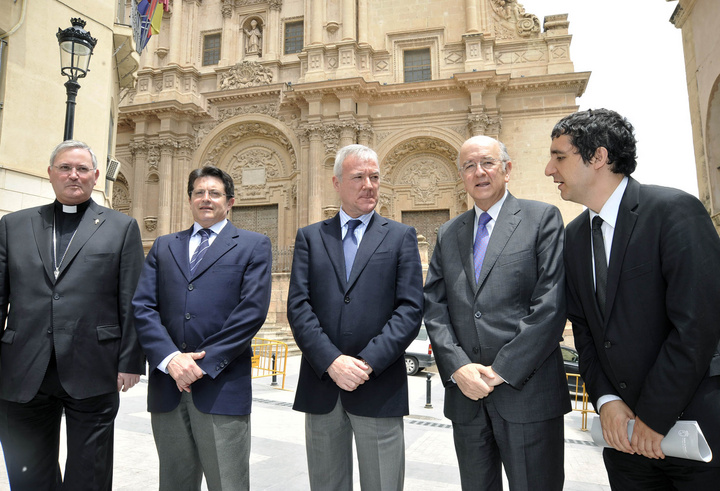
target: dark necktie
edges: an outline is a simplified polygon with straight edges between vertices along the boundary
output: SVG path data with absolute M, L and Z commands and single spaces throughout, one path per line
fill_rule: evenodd
M 209 238 L 212 232 L 211 230 L 207 229 L 202 229 L 197 232 L 201 235 L 201 241 L 194 253 L 190 261 L 190 271 L 193 275 L 200 261 L 201 261 L 210 245 L 209 242 Z
M 489 239 L 489 234 L 486 225 L 492 218 L 488 213 L 484 212 L 480 215 L 478 222 L 478 226 L 475 240 L 473 248 L 474 263 L 476 284 L 479 280 L 481 270 Z
M 596 283 L 596 297 L 601 314 L 605 316 L 606 293 L 607 287 L 607 262 L 602 231 L 601 227 L 603 223 L 601 216 L 594 216 L 592 223 L 592 233 Z
M 357 219 L 352 219 L 347 222 L 348 229 L 343 241 L 343 245 L 346 269 L 346 281 L 349 280 L 351 270 L 357 252 L 358 244 L 357 239 L 354 234 L 355 229 L 363 222 Z

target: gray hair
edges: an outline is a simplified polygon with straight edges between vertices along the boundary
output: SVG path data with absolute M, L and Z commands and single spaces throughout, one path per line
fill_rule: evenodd
M 52 167 L 57 156 L 57 155 L 66 150 L 73 149 L 80 149 L 88 151 L 91 156 L 94 171 L 98 168 L 97 159 L 95 154 L 91 148 L 85 143 L 80 141 L 74 140 L 66 140 L 55 147 L 51 154 L 50 159 L 49 166 Z
M 342 166 L 344 161 L 349 157 L 354 156 L 362 160 L 370 160 L 374 162 L 379 166 L 379 160 L 376 152 L 370 148 L 366 146 L 358 144 L 351 144 L 340 149 L 336 155 L 333 170 L 335 177 L 340 181 L 342 181 Z
M 477 135 L 470 138 L 463 143 L 463 146 L 468 143 L 478 143 L 490 141 L 498 144 L 500 152 L 499 159 L 501 160 L 503 172 L 507 171 L 506 170 L 506 165 L 511 159 L 506 148 L 505 144 L 498 140 L 494 138 L 488 136 L 482 135 Z M 462 171 L 463 164 L 460 160 L 461 156 L 461 152 L 458 152 L 457 163 L 458 170 Z

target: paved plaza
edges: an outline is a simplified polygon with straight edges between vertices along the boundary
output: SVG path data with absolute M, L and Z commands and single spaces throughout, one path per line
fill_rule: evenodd
M 289 357 L 284 390 L 270 386 L 271 378 L 258 378 L 253 381 L 252 445 L 250 477 L 252 491 L 271 490 L 298 491 L 309 490 L 304 443 L 304 415 L 291 409 L 299 368 L 300 356 Z M 442 386 L 436 374 L 431 378 L 432 408 L 426 408 L 426 394 L 427 378 L 424 371 L 410 378 L 410 415 L 405 418 L 406 462 L 405 490 L 412 491 L 461 490 L 453 443 L 451 424 L 442 414 L 443 398 Z M 120 412 L 116 420 L 114 486 L 115 491 L 141 491 L 158 489 L 158 461 L 151 430 L 150 417 L 146 410 L 146 380 L 144 376 L 140 384 L 121 396 Z M 592 444 L 589 432 L 581 431 L 580 413 L 573 412 L 565 416 L 565 455 L 566 491 L 605 491 L 610 489 L 602 460 L 601 449 Z M 0 475 L 0 491 L 9 490 L 3 463 Z M 355 489 L 360 490 L 356 469 L 355 476 Z

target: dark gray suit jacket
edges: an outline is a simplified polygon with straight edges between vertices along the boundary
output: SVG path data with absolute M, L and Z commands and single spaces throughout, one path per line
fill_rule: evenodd
M 430 263 L 425 286 L 425 321 L 442 379 L 446 387 L 445 415 L 454 422 L 463 423 L 471 421 L 479 411 L 481 403 L 467 398 L 451 380 L 451 374 L 467 363 L 490 365 L 508 382 L 497 387 L 490 395 L 502 417 L 511 422 L 522 423 L 542 421 L 559 416 L 571 410 L 559 344 L 566 320 L 565 285 L 563 259 L 563 223 L 557 207 L 534 201 L 518 200 L 509 193 L 495 223 L 484 260 L 479 283 L 475 282 L 473 252 L 474 208 L 440 227 L 437 243 Z
M 131 302 L 143 262 L 143 251 L 138 224 L 131 217 L 91 202 L 68 249 L 57 280 L 53 272 L 52 238 L 53 230 L 53 204 L 10 213 L 0 219 L 0 327 L 5 327 L 0 344 L 0 398 L 15 402 L 27 402 L 36 395 L 45 374 L 53 348 L 56 354 L 58 373 L 63 387 L 72 398 L 81 399 L 117 391 L 117 372 L 144 374 L 144 361 L 133 325 Z

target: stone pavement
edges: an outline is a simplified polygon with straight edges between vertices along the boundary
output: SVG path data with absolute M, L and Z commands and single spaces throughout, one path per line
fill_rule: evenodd
M 304 415 L 291 409 L 299 368 L 300 356 L 289 357 L 284 390 L 270 386 L 271 378 L 258 378 L 253 381 L 252 445 L 250 466 L 251 490 L 267 490 L 299 491 L 309 489 L 307 473 L 304 440 Z M 410 415 L 405 418 L 406 470 L 405 490 L 410 491 L 461 490 L 450 423 L 442 414 L 443 398 L 442 386 L 436 374 L 431 378 L 432 408 L 426 408 L 426 371 L 410 377 Z M 144 376 L 140 384 L 121 396 L 120 412 L 116 420 L 114 486 L 115 491 L 141 491 L 158 489 L 158 460 L 152 435 L 149 415 L 146 411 L 146 380 Z M 565 491 L 610 491 L 600 449 L 592 443 L 589 433 L 581 431 L 580 413 L 573 412 L 565 416 Z M 0 491 L 9 490 L 4 463 L 0 463 Z M 355 473 L 355 489 L 360 489 L 356 468 Z

